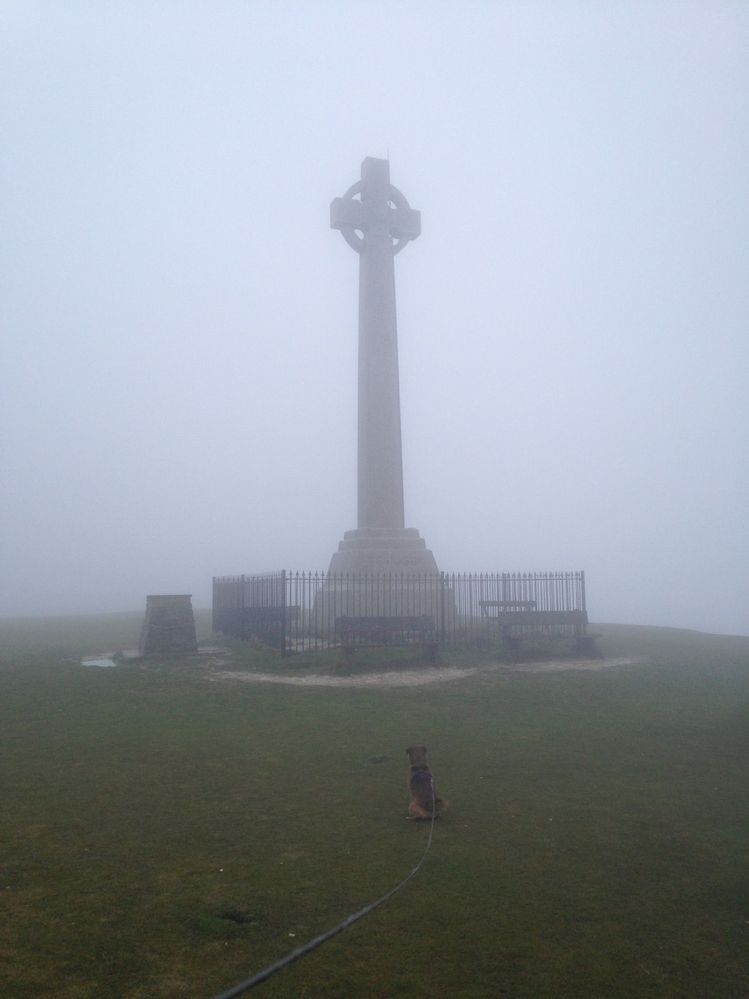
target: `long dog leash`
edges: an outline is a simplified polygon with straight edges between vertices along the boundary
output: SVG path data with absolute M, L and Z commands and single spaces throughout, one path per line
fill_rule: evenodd
M 360 909 L 329 930 L 290 952 L 282 958 L 271 964 L 252 976 L 214 997 L 214 999 L 235 999 L 268 979 L 285 968 L 298 961 L 376 909 L 383 904 L 414 878 L 424 864 L 432 843 L 436 811 L 435 782 L 430 774 L 430 783 L 432 794 L 432 812 L 428 840 L 420 860 L 410 873 L 384 895 Z

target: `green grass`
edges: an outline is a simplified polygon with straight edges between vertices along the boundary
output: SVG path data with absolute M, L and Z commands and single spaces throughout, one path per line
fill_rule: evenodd
M 638 665 L 587 673 L 481 673 L 464 681 L 421 688 L 315 688 L 207 682 L 199 667 L 176 661 L 103 670 L 79 667 L 79 656 L 136 645 L 140 618 L 125 616 L 6 623 L 0 643 L 0 844 L 0 994 L 6 999 L 51 996 L 61 999 L 208 997 L 270 962 L 387 890 L 414 865 L 424 846 L 427 827 L 405 821 L 405 746 L 423 740 L 450 810 L 437 826 L 431 856 L 419 876 L 380 910 L 253 993 L 271 997 L 533 997 L 744 997 L 749 979 L 749 871 L 745 844 L 749 813 L 749 640 L 670 630 L 596 626 L 604 654 L 642 656 Z M 285 670 L 287 664 L 266 656 L 266 666 Z

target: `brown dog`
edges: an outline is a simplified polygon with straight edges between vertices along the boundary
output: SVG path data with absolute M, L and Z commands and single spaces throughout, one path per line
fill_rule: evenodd
M 434 818 L 439 817 L 440 813 L 446 809 L 448 804 L 445 800 L 438 797 L 435 782 L 427 762 L 427 747 L 420 745 L 410 746 L 406 751 L 410 761 L 408 780 L 408 786 L 411 797 L 409 805 L 407 818 L 419 820 L 424 819 L 431 819 L 434 811 Z

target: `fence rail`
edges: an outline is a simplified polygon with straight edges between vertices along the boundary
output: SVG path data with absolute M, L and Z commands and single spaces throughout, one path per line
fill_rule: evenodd
M 538 634 L 584 638 L 587 627 L 584 572 L 469 574 L 440 573 L 435 575 L 392 574 L 335 574 L 281 571 L 267 574 L 214 577 L 213 582 L 213 630 L 242 639 L 256 638 L 280 650 L 283 654 L 333 648 L 401 644 L 485 645 L 499 640 L 512 641 Z

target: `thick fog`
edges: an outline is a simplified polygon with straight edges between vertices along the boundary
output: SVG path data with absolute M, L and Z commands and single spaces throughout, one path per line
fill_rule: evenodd
M 323 2 L 10 3 L 0 9 L 2 114 L 2 615 L 143 609 L 147 593 L 188 592 L 198 607 L 209 605 L 211 576 L 276 568 L 325 569 L 344 531 L 356 526 L 356 373 L 358 260 L 329 222 L 329 203 L 357 180 L 364 156 L 390 157 L 392 181 L 422 214 L 422 235 L 396 258 L 406 511 L 445 571 L 586 569 L 591 619 L 749 633 L 748 419 L 749 330 L 748 235 L 749 6 L 738 2 Z

